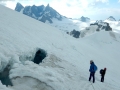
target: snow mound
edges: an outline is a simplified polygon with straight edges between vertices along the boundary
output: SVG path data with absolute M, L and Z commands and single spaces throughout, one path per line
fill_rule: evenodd
M 89 39 L 88 38 L 87 36 L 86 40 L 87 39 L 92 41 L 97 42 L 103 42 L 101 43 L 105 42 L 103 43 L 109 43 L 120 42 L 120 34 L 110 31 L 109 32 L 107 31 L 99 31 L 101 32 L 97 32 L 90 36 L 89 37 Z
M 20 86 L 21 87 L 23 87 L 22 90 L 34 90 L 32 89 L 37 90 L 55 90 L 50 86 L 45 83 L 46 82 L 41 82 L 41 81 L 34 78 L 32 77 L 27 76 L 20 78 L 21 77 L 17 77 L 13 79 L 12 80 L 14 84 L 15 82 L 15 86 L 11 87 L 15 90 L 21 90 Z
M 68 62 L 63 60 L 59 58 L 54 55 L 50 54 L 52 55 L 48 55 L 48 56 L 44 61 L 44 62 L 39 65 L 35 64 L 32 64 L 34 63 L 30 61 L 26 61 L 24 65 L 22 64 L 14 64 L 10 72 L 10 78 L 11 78 L 14 85 L 12 88 L 16 90 L 20 90 L 19 86 L 20 87 L 24 87 L 24 89 L 22 90 L 32 90 L 34 88 L 36 90 L 44 89 L 47 90 L 57 90 L 59 87 L 59 90 L 67 89 L 65 90 L 67 90 L 71 88 L 75 88 L 73 86 L 69 86 L 69 85 L 72 81 L 75 82 L 76 82 L 76 76 L 79 77 L 80 77 L 78 73 L 78 75 L 76 75 L 78 71 L 77 71 L 76 67 Z M 80 88 L 78 86 L 79 82 L 76 86 L 76 89 Z M 71 70 L 73 71 L 75 72 L 71 72 Z M 83 78 L 81 75 L 81 79 Z M 68 68 L 71 67 L 73 68 Z M 23 73 L 18 73 L 21 72 Z M 75 78 L 74 76 L 75 75 Z M 26 85 L 28 86 L 25 86 Z

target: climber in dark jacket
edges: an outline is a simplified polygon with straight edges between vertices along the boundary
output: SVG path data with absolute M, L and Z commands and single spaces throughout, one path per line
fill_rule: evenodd
M 93 77 L 93 84 L 95 81 L 95 74 L 94 65 L 95 65 L 93 61 L 94 60 L 90 60 L 90 65 L 91 63 L 89 71 L 90 72 L 89 81 L 91 80 L 91 77 Z
M 106 72 L 106 68 L 105 67 L 101 74 L 101 82 L 104 82 L 104 77 Z

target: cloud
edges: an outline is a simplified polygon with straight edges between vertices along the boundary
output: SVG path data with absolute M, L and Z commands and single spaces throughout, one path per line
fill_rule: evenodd
M 96 10 L 97 12 L 97 9 L 100 9 L 96 7 L 99 6 L 97 5 L 102 3 L 103 4 L 106 4 L 110 1 L 108 0 L 59 0 L 59 3 L 58 0 L 56 0 L 50 3 L 52 4 L 49 4 L 59 12 L 64 15 L 68 17 L 81 17 L 83 15 L 87 15 L 85 16 L 96 14 L 94 10 L 95 8 Z
M 1 4 L 14 10 L 16 6 L 16 3 L 19 2 L 22 4 L 23 4 L 23 6 L 29 5 L 33 5 L 32 2 L 36 0 L 0 0 L 0 4 Z
M 108 3 L 110 1 L 108 0 L 96 0 L 96 2 Z
M 83 6 L 80 3 L 79 1 L 77 2 L 77 0 L 54 0 L 54 1 L 50 2 L 50 6 L 57 10 L 60 14 L 67 16 L 67 17 L 73 17 L 73 16 L 76 17 L 76 15 L 78 15 L 78 14 L 80 15 L 80 14 L 82 14 L 83 10 L 82 10 Z M 77 14 L 75 15 L 75 14 Z
M 88 13 L 89 16 L 87 17 L 89 17 L 93 20 L 101 20 L 99 19 L 104 20 L 110 16 L 112 16 L 116 18 L 116 19 L 120 19 L 119 17 L 120 13 L 120 9 L 118 8 L 95 8 L 94 10 L 88 11 L 84 14 L 87 15 Z M 117 13 L 117 14 L 116 15 L 116 13 Z
M 64 7 L 64 9 L 73 9 L 71 8 L 75 9 L 74 8 L 81 11 L 82 10 L 86 10 L 87 8 L 94 7 L 96 4 L 96 6 L 100 3 L 106 3 L 110 0 L 0 0 L 2 1 L 6 1 L 7 5 L 7 6 L 11 6 L 7 4 L 11 4 L 12 7 L 12 4 L 13 3 L 16 2 L 14 3 L 19 2 L 24 6 L 29 5 L 34 5 L 32 4 L 38 5 L 42 5 L 40 4 L 47 5 L 49 3 L 51 7 L 52 7 L 57 10 L 60 10 L 61 13 L 63 9 L 61 10 L 62 7 Z M 7 3 L 9 2 L 13 2 L 11 3 Z
M 5 2 L 8 1 L 34 1 L 32 0 L 0 0 L 1 1 Z
M 16 1 L 14 0 L 0 0 L 0 2 L 3 1 L 3 2 L 10 1 Z

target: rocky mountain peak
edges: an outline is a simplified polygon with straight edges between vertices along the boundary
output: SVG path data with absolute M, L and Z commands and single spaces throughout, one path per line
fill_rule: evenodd
M 25 8 L 21 5 L 23 4 L 17 3 L 15 9 L 16 11 L 20 12 L 21 10 L 21 9 Z
M 112 16 L 111 16 L 106 20 L 115 21 L 117 20 Z
M 82 16 L 80 19 L 82 22 L 86 22 L 90 21 L 90 18 Z

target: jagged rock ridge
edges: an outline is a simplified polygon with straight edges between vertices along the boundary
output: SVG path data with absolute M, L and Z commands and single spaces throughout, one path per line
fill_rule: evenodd
M 98 31 L 103 30 L 108 31 L 112 31 L 112 29 L 109 25 L 109 23 L 105 22 L 104 22 L 100 20 L 101 21 L 96 21 L 95 23 L 91 24 L 90 25 L 90 26 L 95 25 L 96 25 L 99 27 L 95 30 Z
M 49 4 L 45 7 L 44 5 L 36 6 L 35 5 L 31 6 L 27 6 L 23 7 L 20 3 L 17 3 L 15 9 L 16 11 L 21 12 L 24 14 L 36 19 L 45 23 L 47 21 L 49 21 L 49 23 L 53 23 L 52 19 L 54 18 L 61 21 L 62 19 L 62 15 L 61 15 L 55 10 L 53 8 L 49 6 Z

